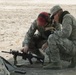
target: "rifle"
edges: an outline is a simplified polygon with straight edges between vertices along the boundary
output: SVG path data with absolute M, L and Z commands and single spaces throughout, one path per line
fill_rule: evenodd
M 29 64 L 33 64 L 32 59 L 32 58 L 36 58 L 39 62 L 43 64 L 44 62 L 44 58 L 37 56 L 37 55 L 30 52 L 27 53 L 21 52 L 14 50 L 10 49 L 10 51 L 9 52 L 5 51 L 1 51 L 4 53 L 8 53 L 13 55 L 14 61 L 14 65 L 18 64 L 17 63 L 17 56 L 21 56 L 23 60 L 24 58 L 24 60 L 29 59 L 27 60 L 31 63 Z

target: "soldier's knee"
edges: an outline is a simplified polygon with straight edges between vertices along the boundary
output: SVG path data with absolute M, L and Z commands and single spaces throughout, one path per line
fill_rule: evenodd
M 48 38 L 49 42 L 52 38 L 53 40 L 53 34 L 51 34 Z
M 48 41 L 50 41 L 53 40 L 51 41 L 58 39 L 58 36 L 54 34 L 52 34 L 48 37 Z

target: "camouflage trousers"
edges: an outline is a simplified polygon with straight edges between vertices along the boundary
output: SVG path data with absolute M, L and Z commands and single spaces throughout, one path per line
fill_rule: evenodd
M 40 55 L 39 48 L 43 47 L 42 46 L 47 40 L 41 37 L 42 36 L 34 35 L 33 38 L 32 38 L 30 43 L 29 44 L 29 51 L 30 51 L 38 55 Z
M 60 38 L 57 35 L 54 34 L 51 34 L 48 39 L 48 48 L 46 49 L 46 53 L 48 56 L 50 56 L 50 60 L 51 60 L 51 62 L 60 62 L 61 56 L 64 55 L 64 58 L 66 55 L 71 56 L 74 55 L 74 54 L 76 52 L 75 49 L 76 49 L 76 45 L 73 43 L 73 41 L 71 41 L 68 39 L 67 38 Z M 65 59 L 65 58 L 64 59 Z

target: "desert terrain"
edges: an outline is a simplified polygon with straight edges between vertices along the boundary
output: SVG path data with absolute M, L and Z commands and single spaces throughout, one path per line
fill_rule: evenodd
M 36 0 L 2 0 L 4 1 L 0 0 L 0 56 L 2 56 L 8 60 L 12 60 L 12 55 L 6 54 L 1 53 L 2 50 L 7 51 L 9 51 L 11 49 L 16 50 L 20 50 L 22 46 L 22 42 L 24 39 L 24 37 L 31 24 L 37 17 L 39 13 L 45 11 L 50 12 L 50 8 L 56 4 L 50 4 L 50 2 L 36 2 Z M 28 68 L 28 69 L 25 70 L 28 72 L 26 75 L 76 75 L 76 71 L 75 67 L 74 69 L 72 69 L 66 70 L 68 69 L 56 71 L 52 70 L 54 71 L 47 70 L 33 69 L 35 68 L 30 69 L 32 68 Z M 65 5 L 60 5 L 64 10 L 68 10 L 75 18 L 76 16 L 76 5 L 69 5 L 63 4 Z M 44 0 L 46 1 L 48 0 Z

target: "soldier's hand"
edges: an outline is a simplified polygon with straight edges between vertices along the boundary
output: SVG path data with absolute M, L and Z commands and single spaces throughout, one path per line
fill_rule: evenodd
M 21 50 L 22 52 L 27 53 L 29 48 L 26 44 Z
M 45 43 L 43 44 L 41 49 L 44 51 L 45 51 L 45 49 L 49 46 L 47 45 L 49 44 Z

